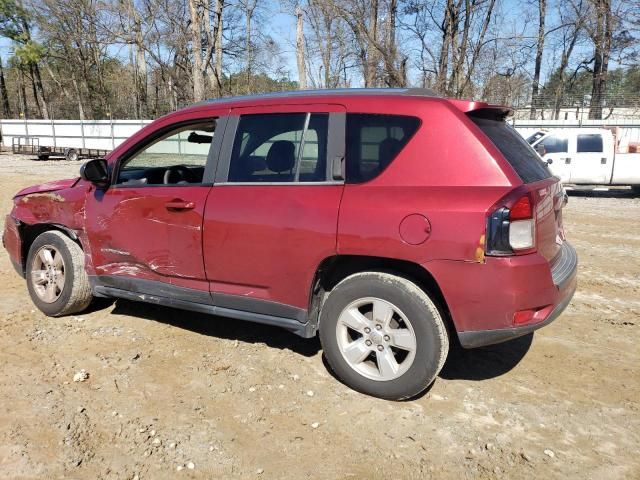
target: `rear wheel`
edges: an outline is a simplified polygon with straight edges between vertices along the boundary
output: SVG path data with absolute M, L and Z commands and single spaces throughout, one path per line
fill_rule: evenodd
M 80 158 L 76 149 L 71 148 L 69 149 L 68 149 L 65 155 L 66 159 L 69 161 L 76 161 Z
M 52 230 L 39 235 L 31 245 L 27 259 L 26 274 L 28 290 L 34 304 L 45 314 L 51 316 L 60 316 L 85 310 L 91 302 L 92 298 L 88 277 L 84 269 L 84 255 L 81 247 L 61 232 Z
M 385 399 L 400 400 L 412 397 L 420 393 L 431 384 L 443 366 L 448 350 L 448 338 L 442 318 L 434 303 L 424 291 L 408 280 L 388 273 L 364 272 L 347 277 L 332 290 L 322 308 L 320 318 L 320 337 L 327 361 L 338 377 L 346 384 L 357 391 Z

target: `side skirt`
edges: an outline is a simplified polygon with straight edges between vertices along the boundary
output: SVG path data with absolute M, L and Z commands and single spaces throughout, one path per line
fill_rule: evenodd
M 180 299 L 173 295 L 167 296 L 136 292 L 102 284 L 97 277 L 90 277 L 93 292 L 96 296 L 121 298 L 127 300 L 144 302 L 218 316 L 279 327 L 304 338 L 312 338 L 316 332 L 314 326 L 308 321 L 303 323 L 296 319 L 218 306 Z M 165 288 L 172 288 L 165 284 Z

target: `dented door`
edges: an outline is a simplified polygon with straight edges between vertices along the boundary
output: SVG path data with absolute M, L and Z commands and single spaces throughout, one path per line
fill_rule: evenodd
M 203 261 L 201 235 L 204 207 L 210 187 L 206 186 L 183 187 L 159 186 L 136 188 L 110 188 L 106 192 L 95 190 L 89 194 L 92 198 L 87 203 L 87 214 L 86 219 L 88 236 L 91 245 L 94 268 L 97 275 L 123 276 L 189 285 L 192 281 L 205 280 Z

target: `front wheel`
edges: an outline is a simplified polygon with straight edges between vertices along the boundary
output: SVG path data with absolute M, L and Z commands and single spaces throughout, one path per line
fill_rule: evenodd
M 320 316 L 320 338 L 327 361 L 340 380 L 355 390 L 377 397 L 393 400 L 400 400 L 416 396 L 430 385 L 442 368 L 448 352 L 448 338 L 442 317 L 434 303 L 424 291 L 411 281 L 388 273 L 376 272 L 363 272 L 349 276 L 338 284 L 330 293 L 322 308 Z
M 28 290 L 34 304 L 46 315 L 55 317 L 78 312 L 87 308 L 91 302 L 92 296 L 88 277 L 84 269 L 84 255 L 81 247 L 60 231 L 52 230 L 39 235 L 31 245 L 27 259 L 26 274 Z

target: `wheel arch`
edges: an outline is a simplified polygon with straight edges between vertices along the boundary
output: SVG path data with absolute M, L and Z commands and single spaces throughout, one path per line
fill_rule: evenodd
M 55 223 L 44 223 L 30 224 L 22 223 L 19 229 L 22 246 L 21 255 L 21 264 L 23 278 L 26 274 L 26 264 L 29 251 L 36 238 L 43 233 L 54 230 L 59 231 L 63 233 L 72 240 L 79 245 L 82 250 L 84 249 L 79 237 L 75 231 L 63 225 Z
M 350 255 L 335 255 L 324 259 L 317 268 L 311 287 L 309 302 L 309 320 L 314 324 L 316 331 L 319 326 L 319 314 L 326 295 L 341 281 L 352 274 L 368 271 L 380 271 L 397 275 L 413 282 L 420 288 L 429 295 L 440 311 L 443 317 L 445 325 L 451 337 L 457 336 L 457 331 L 451 315 L 449 307 L 443 293 L 434 276 L 424 266 L 408 261 L 385 257 Z

